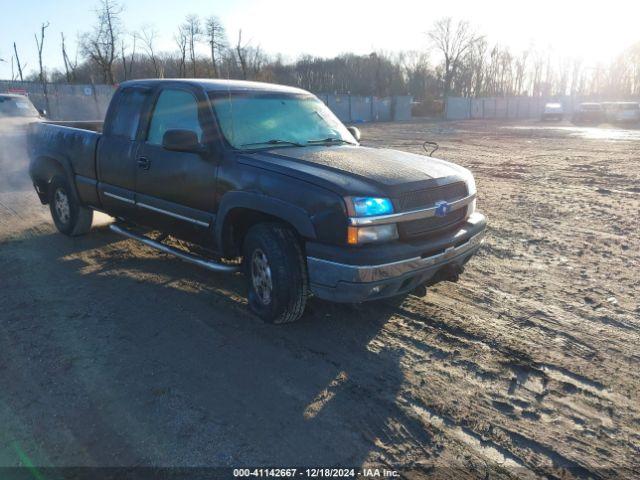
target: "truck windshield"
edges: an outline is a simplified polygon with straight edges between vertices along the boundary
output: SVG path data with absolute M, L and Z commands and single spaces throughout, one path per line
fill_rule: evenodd
M 330 110 L 315 96 L 307 94 L 246 92 L 210 92 L 209 95 L 223 134 L 230 145 L 238 149 L 247 150 L 278 147 L 289 147 L 324 144 L 357 144 L 356 140 Z
M 26 97 L 14 96 L 0 95 L 0 117 L 36 117 L 40 114 Z

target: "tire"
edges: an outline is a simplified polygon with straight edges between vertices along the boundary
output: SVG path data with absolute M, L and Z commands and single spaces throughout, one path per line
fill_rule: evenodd
M 243 244 L 243 264 L 248 290 L 248 301 L 250 309 L 265 322 L 276 324 L 290 323 L 299 319 L 303 314 L 309 292 L 307 270 L 301 247 L 296 235 L 287 227 L 276 223 L 262 223 L 249 228 Z
M 55 225 L 59 232 L 69 236 L 76 236 L 88 233 L 91 227 L 93 216 L 92 210 L 79 204 L 76 196 L 66 179 L 61 176 L 55 176 L 50 184 L 48 190 L 50 211 Z

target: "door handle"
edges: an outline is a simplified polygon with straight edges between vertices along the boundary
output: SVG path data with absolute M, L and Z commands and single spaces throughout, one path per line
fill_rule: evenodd
M 145 157 L 139 157 L 137 161 L 138 167 L 141 169 L 145 170 L 149 170 L 151 165 L 151 163 L 149 159 Z

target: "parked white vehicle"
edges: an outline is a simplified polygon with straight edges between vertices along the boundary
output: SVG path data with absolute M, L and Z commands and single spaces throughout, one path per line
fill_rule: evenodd
M 39 121 L 46 115 L 46 112 L 37 110 L 28 97 L 24 95 L 6 93 L 0 93 L 0 130 L 2 134 L 24 132 L 29 124 Z
M 617 123 L 636 123 L 640 122 L 640 104 L 636 102 L 616 102 L 611 110 L 611 117 L 610 121 Z
M 562 104 L 557 102 L 550 102 L 545 104 L 542 115 L 541 119 L 544 121 L 549 120 L 562 120 L 564 115 L 564 109 Z

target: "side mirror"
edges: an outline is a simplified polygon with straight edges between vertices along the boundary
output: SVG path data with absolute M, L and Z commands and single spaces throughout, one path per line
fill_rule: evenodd
M 356 140 L 356 141 L 360 142 L 361 135 L 360 131 L 357 127 L 353 126 L 348 126 L 347 129 L 352 135 Z
M 37 109 L 40 116 L 42 117 L 46 117 L 47 115 L 47 111 L 44 109 Z
M 163 136 L 163 147 L 167 150 L 182 152 L 203 153 L 205 148 L 200 143 L 197 135 L 195 131 L 179 129 L 172 129 L 166 131 Z

